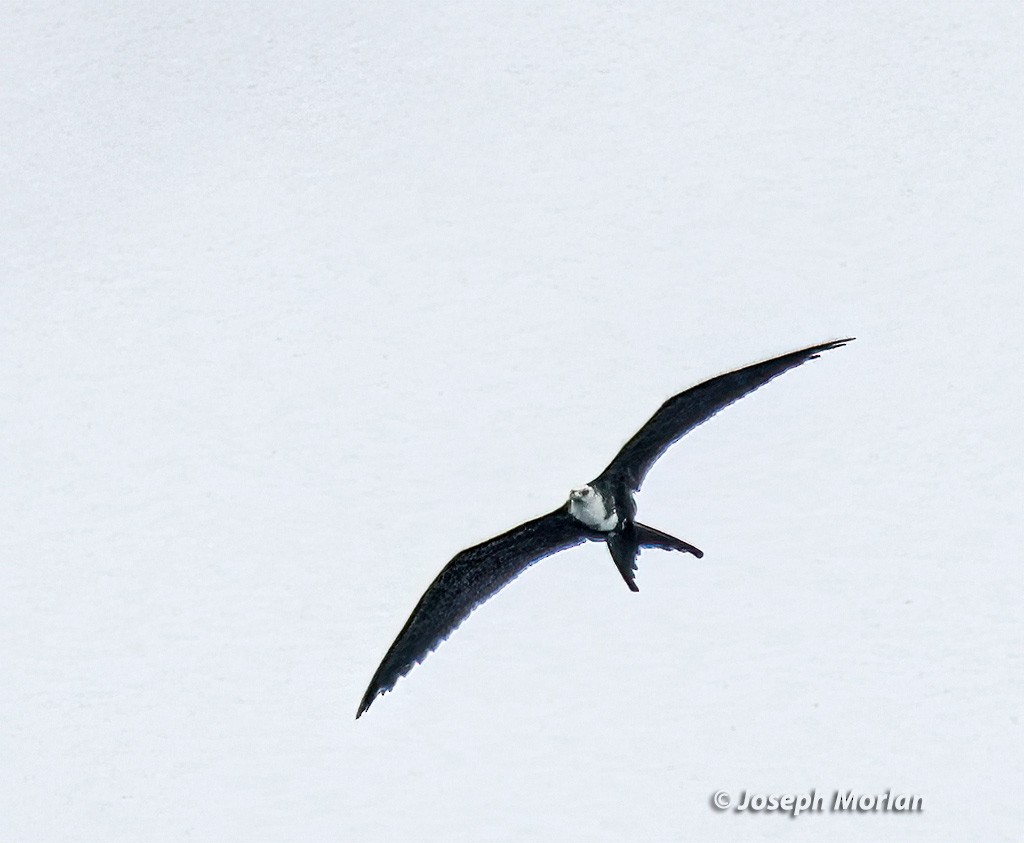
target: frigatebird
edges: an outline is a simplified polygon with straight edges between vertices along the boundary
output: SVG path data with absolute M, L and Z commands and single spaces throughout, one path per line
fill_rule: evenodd
M 682 551 L 702 558 L 702 551 L 688 543 L 635 520 L 636 506 L 634 496 L 654 462 L 676 441 L 717 412 L 781 374 L 854 339 L 848 338 L 812 346 L 715 377 L 669 398 L 620 451 L 598 478 L 571 492 L 567 501 L 554 511 L 515 527 L 507 532 L 458 553 L 429 586 L 375 672 L 357 710 L 357 720 L 378 696 L 388 691 L 454 631 L 471 612 L 534 563 L 557 552 L 589 541 L 604 541 L 621 576 L 631 591 L 639 591 L 635 582 L 636 562 L 640 547 Z

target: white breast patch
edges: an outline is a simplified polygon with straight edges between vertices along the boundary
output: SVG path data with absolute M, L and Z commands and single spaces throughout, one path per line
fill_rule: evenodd
M 604 498 L 596 490 L 582 498 L 574 496 L 570 497 L 569 506 L 570 514 L 588 527 L 604 532 L 610 532 L 617 524 L 617 515 L 613 506 L 607 507 Z

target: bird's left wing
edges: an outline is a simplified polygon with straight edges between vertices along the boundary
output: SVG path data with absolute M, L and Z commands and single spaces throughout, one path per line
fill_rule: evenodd
M 668 447 L 688 432 L 727 406 L 785 372 L 817 357 L 825 351 L 840 347 L 851 342 L 852 337 L 813 346 L 718 376 L 678 394 L 667 400 L 643 427 L 627 442 L 598 479 L 618 479 L 634 490 L 639 490 L 646 474 L 653 464 Z
M 406 674 L 449 636 L 476 607 L 495 594 L 529 566 L 555 552 L 580 544 L 589 537 L 590 531 L 568 513 L 566 505 L 553 512 L 522 524 L 503 534 L 460 552 L 446 565 L 424 594 L 375 673 L 357 711 L 357 718 L 366 710 L 377 696 L 391 690 L 399 678 Z

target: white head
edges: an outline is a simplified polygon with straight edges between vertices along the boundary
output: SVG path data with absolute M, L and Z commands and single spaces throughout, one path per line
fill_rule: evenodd
M 606 532 L 611 530 L 618 524 L 614 506 L 599 492 L 588 484 L 580 488 L 572 490 L 569 497 L 569 511 L 571 515 L 590 528 Z

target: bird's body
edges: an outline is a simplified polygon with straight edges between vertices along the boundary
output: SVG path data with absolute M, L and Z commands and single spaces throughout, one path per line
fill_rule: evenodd
M 635 581 L 636 561 L 641 547 L 676 550 L 702 557 L 703 553 L 693 545 L 636 521 L 635 495 L 654 462 L 673 443 L 721 409 L 784 372 L 848 342 L 853 338 L 816 345 L 712 378 L 667 400 L 644 426 L 623 447 L 606 469 L 593 481 L 571 492 L 567 501 L 553 512 L 518 526 L 501 535 L 458 553 L 443 569 L 424 594 L 375 673 L 356 713 L 358 719 L 378 695 L 390 690 L 399 679 L 451 634 L 476 606 L 485 601 L 532 564 L 552 554 L 587 541 L 604 541 L 616 566 L 630 590 L 638 591 Z

